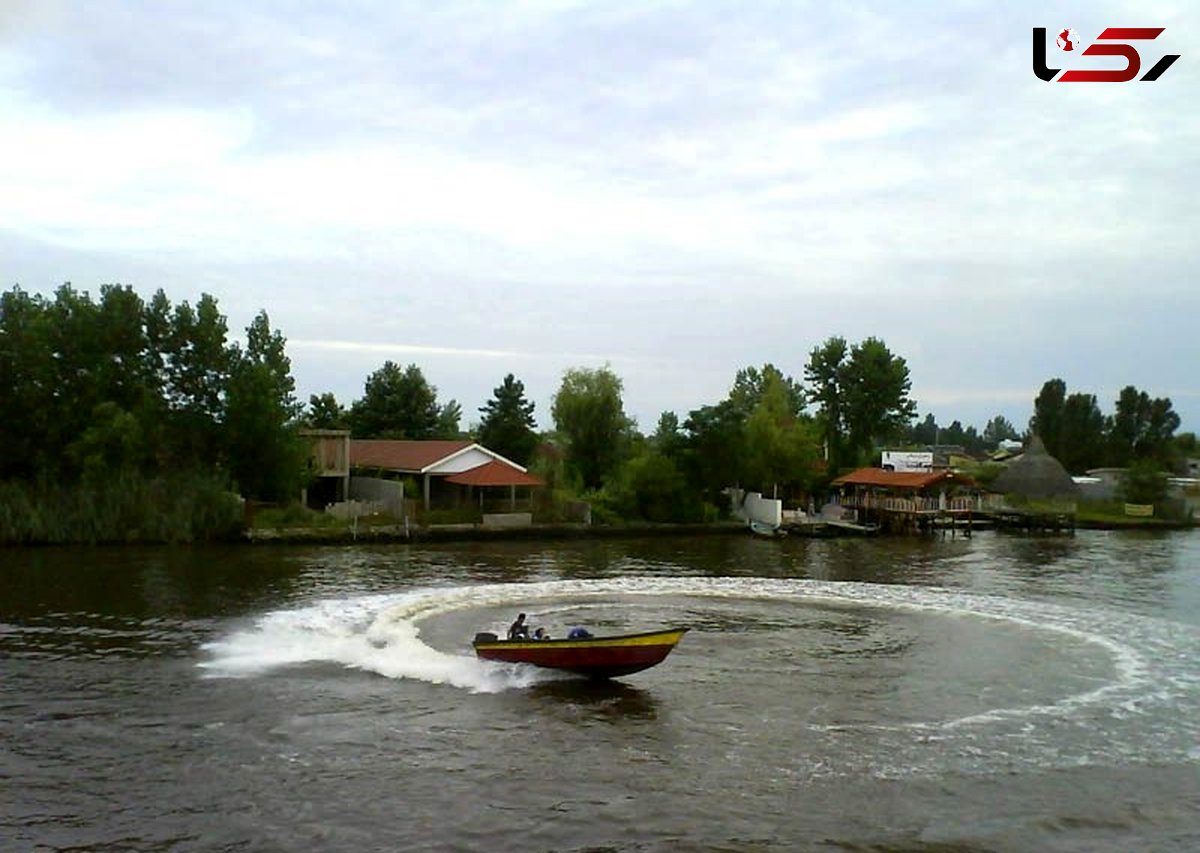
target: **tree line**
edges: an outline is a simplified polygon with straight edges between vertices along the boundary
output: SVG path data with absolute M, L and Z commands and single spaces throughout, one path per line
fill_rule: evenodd
M 48 298 L 14 288 L 0 295 L 0 404 L 10 417 L 0 420 L 0 542 L 69 537 L 66 527 L 89 527 L 91 538 L 197 538 L 231 524 L 230 493 L 265 502 L 293 500 L 308 476 L 308 445 L 297 435 L 300 427 L 347 428 L 358 438 L 471 438 L 545 477 L 552 495 L 586 497 L 603 516 L 685 522 L 719 516 L 726 508 L 724 490 L 730 484 L 798 500 L 820 489 L 841 470 L 876 463 L 880 445 L 960 444 L 976 450 L 1035 431 L 1070 471 L 1143 461 L 1165 470 L 1196 449 L 1194 435 L 1174 436 L 1180 424 L 1169 400 L 1125 387 L 1108 417 L 1101 413 L 1094 394 L 1070 393 L 1059 378 L 1044 383 L 1025 434 L 997 414 L 980 433 L 955 421 L 943 429 L 931 413 L 917 423 L 907 362 L 874 336 L 856 343 L 834 335 L 810 351 L 797 379 L 770 363 L 737 370 L 725 399 L 693 409 L 683 417 L 664 411 L 653 431 L 644 435 L 624 409 L 622 380 L 609 368 L 568 368 L 551 402 L 552 430 L 541 434 L 523 383 L 510 372 L 480 409 L 478 422 L 463 430 L 461 405 L 453 399 L 443 403 L 418 366 L 387 362 L 366 377 L 362 396 L 344 408 L 331 392 L 311 396 L 306 406 L 297 401 L 285 339 L 261 310 L 245 330 L 245 342 L 233 341 L 213 296 L 173 304 L 161 290 L 145 301 L 129 287 L 106 284 L 95 298 L 66 284 Z M 207 497 L 147 537 L 148 520 L 183 495 Z
M 0 410 L 6 413 L 0 424 L 0 541 L 173 540 L 225 535 L 241 521 L 235 493 L 277 501 L 290 497 L 299 487 L 308 450 L 294 433 L 299 414 L 284 336 L 272 329 L 266 312 L 260 312 L 246 330 L 245 344 L 230 340 L 226 320 L 212 296 L 173 304 L 161 289 L 147 302 L 128 286 L 104 285 L 96 299 L 66 283 L 49 298 L 14 288 L 0 295 Z

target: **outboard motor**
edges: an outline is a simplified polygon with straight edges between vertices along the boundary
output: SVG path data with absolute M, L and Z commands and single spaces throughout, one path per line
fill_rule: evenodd
M 490 632 L 478 632 L 475 636 L 473 642 L 477 644 L 479 643 L 494 642 L 498 641 L 499 637 L 495 634 Z

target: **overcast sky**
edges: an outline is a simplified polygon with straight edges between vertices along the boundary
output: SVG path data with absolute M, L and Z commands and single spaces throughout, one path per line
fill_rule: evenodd
M 161 286 L 175 302 L 213 293 L 237 336 L 260 308 L 286 336 L 300 396 L 330 391 L 348 405 L 384 360 L 418 364 L 440 393 L 463 404 L 465 427 L 508 371 L 524 381 L 542 425 L 565 368 L 609 364 L 624 379 L 626 408 L 648 432 L 662 410 L 687 411 L 723 399 L 739 367 L 772 362 L 799 379 L 810 350 L 832 335 L 881 338 L 909 364 L 918 411 L 980 428 L 997 413 L 1024 429 L 1043 381 L 1061 376 L 1070 391 L 1096 393 L 1106 414 L 1124 384 L 1172 399 L 1186 430 L 1200 430 L 1200 298 L 1196 282 L 1200 146 L 1200 6 L 1192 3 L 981 3 L 527 2 L 95 2 L 0 0 L 0 284 L 48 294 L 64 280 L 94 293 L 103 282 L 130 284 L 147 297 Z M 1085 46 L 1107 26 L 1166 27 L 1158 41 L 1139 43 L 1145 70 L 1166 52 L 1183 55 L 1156 83 L 1046 84 L 1031 73 L 1031 27 L 1075 28 Z M 1052 67 L 1119 67 L 1121 62 L 1062 53 L 1050 39 Z

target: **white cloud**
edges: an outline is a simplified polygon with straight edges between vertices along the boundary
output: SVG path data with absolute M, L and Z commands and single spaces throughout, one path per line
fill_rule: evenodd
M 1183 401 L 1200 350 L 1185 323 L 1196 265 L 1194 175 L 1200 174 L 1200 119 L 1190 105 L 1196 73 L 1182 61 L 1156 84 L 1101 87 L 1047 85 L 1029 71 L 1029 34 L 1045 10 L 969 3 L 949 9 L 734 7 L 680 3 L 627 6 L 575 2 L 291 9 L 127 4 L 114 11 L 83 7 L 0 18 L 7 42 L 0 70 L 0 229 L 17 262 L 5 274 L 24 283 L 58 262 L 77 285 L 115 269 L 212 290 L 226 305 L 267 307 L 308 367 L 337 355 L 354 372 L 349 388 L 388 355 L 446 365 L 463 383 L 471 359 L 536 371 L 548 385 L 573 361 L 620 365 L 644 423 L 664 407 L 685 411 L 724 393 L 737 367 L 772 359 L 797 376 L 810 349 L 830 334 L 881 336 L 914 367 L 914 384 L 939 405 L 1015 404 L 1053 374 L 1070 374 L 1072 389 L 1160 385 Z M 1189 44 L 1195 28 L 1181 11 L 1160 10 L 1174 44 Z

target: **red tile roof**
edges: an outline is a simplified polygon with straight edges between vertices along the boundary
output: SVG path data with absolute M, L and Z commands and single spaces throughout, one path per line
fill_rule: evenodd
M 413 473 L 419 473 L 433 465 L 471 446 L 473 442 L 466 440 L 375 440 L 351 439 L 350 444 L 350 463 L 351 467 L 374 468 Z
M 445 482 L 475 486 L 542 486 L 546 484 L 539 477 L 522 471 L 498 460 L 492 460 L 472 469 L 447 477 Z
M 949 470 L 910 472 L 912 471 L 899 472 L 876 468 L 862 468 L 833 480 L 831 485 L 855 485 L 920 490 L 944 481 L 950 480 L 967 485 L 974 484 L 972 479 Z

